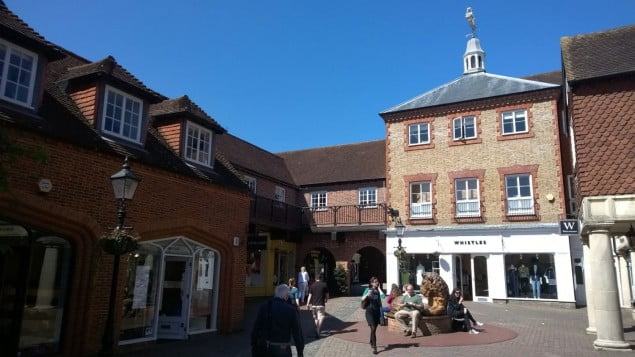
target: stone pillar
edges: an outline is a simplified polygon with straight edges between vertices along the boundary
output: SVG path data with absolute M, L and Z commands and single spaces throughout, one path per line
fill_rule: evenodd
M 592 291 L 597 337 L 593 344 L 595 349 L 606 350 L 625 350 L 630 349 L 630 344 L 625 342 L 624 337 L 623 326 L 618 294 L 617 284 L 610 239 L 610 235 L 608 229 L 602 228 L 594 228 L 589 232 L 589 236 L 591 263 L 593 266 L 591 274 L 593 287 Z
M 584 234 L 581 238 L 583 246 L 583 257 L 584 277 L 586 300 L 587 308 L 588 326 L 586 329 L 586 334 L 596 334 L 595 318 L 593 296 L 592 273 L 592 268 L 589 244 L 589 239 L 588 235 Z

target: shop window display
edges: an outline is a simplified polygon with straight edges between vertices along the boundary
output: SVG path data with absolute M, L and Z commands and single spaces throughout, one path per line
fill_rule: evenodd
M 557 281 L 553 254 L 509 254 L 505 255 L 507 297 L 516 298 L 551 299 L 557 299 Z
M 401 284 L 404 285 L 408 283 L 413 284 L 416 290 L 419 290 L 422 280 L 422 274 L 432 272 L 439 273 L 439 254 L 409 254 L 407 259 L 402 262 L 401 279 Z
M 126 283 L 124 289 L 124 294 L 120 335 L 120 340 L 126 340 L 152 337 L 154 334 L 154 323 L 156 303 L 156 285 L 159 263 L 161 257 L 159 248 L 148 245 L 142 245 L 137 251 L 129 255 Z
M 214 252 L 208 249 L 205 249 L 196 253 L 193 276 L 194 280 L 192 284 L 190 312 L 190 332 L 209 330 L 213 328 L 212 323 L 212 310 L 214 287 L 214 274 L 216 261 Z

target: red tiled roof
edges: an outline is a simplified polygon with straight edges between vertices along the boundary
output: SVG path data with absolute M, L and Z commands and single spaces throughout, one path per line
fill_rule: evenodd
M 166 100 L 156 104 L 151 105 L 149 112 L 152 117 L 160 117 L 178 115 L 183 115 L 192 118 L 196 118 L 202 125 L 211 126 L 217 133 L 225 133 L 226 131 L 217 121 L 200 108 L 197 104 L 190 100 L 188 96 L 185 95 L 178 98 Z
M 230 134 L 215 135 L 216 143 L 216 149 L 234 166 L 239 170 L 261 174 L 272 179 L 286 183 L 290 185 L 294 185 L 294 181 L 285 164 L 284 160 L 280 157 Z
M 608 30 L 562 38 L 561 43 L 563 66 L 568 81 L 574 81 L 635 71 L 635 30 L 635 25 Z
M 66 72 L 60 76 L 59 80 L 69 80 L 84 77 L 89 75 L 102 73 L 110 76 L 147 94 L 152 97 L 156 97 L 156 101 L 166 99 L 164 96 L 154 91 L 147 87 L 139 80 L 128 71 L 116 62 L 116 61 L 111 55 L 101 60 L 86 64 L 69 67 Z
M 562 81 L 562 72 L 559 70 L 555 71 L 540 73 L 526 76 L 520 78 L 524 79 L 536 81 L 549 83 L 561 85 Z
M 385 179 L 385 140 L 379 140 L 360 143 L 278 153 L 276 154 L 283 158 L 297 185 L 303 186 L 330 183 L 335 183 Z

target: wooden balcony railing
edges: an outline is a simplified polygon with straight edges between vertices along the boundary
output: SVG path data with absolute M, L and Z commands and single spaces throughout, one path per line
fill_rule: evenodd
M 388 216 L 386 212 L 386 204 L 376 204 L 374 205 L 355 205 L 329 206 L 321 208 L 305 208 L 305 216 L 309 225 L 313 226 L 348 226 L 371 225 L 386 225 L 388 221 Z
M 303 224 L 306 225 L 305 220 L 303 217 L 303 209 L 297 206 L 291 205 L 275 200 L 259 196 L 252 196 L 251 205 L 251 214 L 250 221 L 253 223 L 263 224 L 292 230 L 301 228 Z

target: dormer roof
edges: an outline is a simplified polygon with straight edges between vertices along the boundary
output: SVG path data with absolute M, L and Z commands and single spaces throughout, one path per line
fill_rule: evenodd
M 431 107 L 474 100 L 502 96 L 558 87 L 558 85 L 553 84 L 499 75 L 483 72 L 469 74 L 465 75 L 388 109 L 380 114 L 386 114 L 408 110 Z
M 24 22 L 6 7 L 5 3 L 0 0 L 0 37 L 6 38 L 26 48 L 31 48 L 44 55 L 50 60 L 56 60 L 64 57 L 63 51 L 57 46 L 48 41 L 42 36 Z
M 563 67 L 568 81 L 574 81 L 607 76 L 624 73 L 635 72 L 635 29 L 635 25 L 630 25 L 609 30 L 561 38 L 561 43 Z
M 59 81 L 73 81 L 86 80 L 101 77 L 105 77 L 113 81 L 123 88 L 136 94 L 148 100 L 152 103 L 157 103 L 167 98 L 162 95 L 154 91 L 147 87 L 139 80 L 122 66 L 118 64 L 112 55 L 101 60 L 86 64 L 68 68 L 66 73 L 59 78 Z
M 217 133 L 225 133 L 226 131 L 214 118 L 210 116 L 195 103 L 186 95 L 185 95 L 178 98 L 166 100 L 156 104 L 151 105 L 149 112 L 151 116 L 155 117 L 155 120 L 167 117 L 175 117 L 177 116 L 187 118 L 213 130 Z

